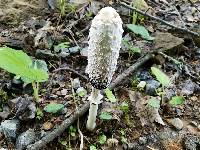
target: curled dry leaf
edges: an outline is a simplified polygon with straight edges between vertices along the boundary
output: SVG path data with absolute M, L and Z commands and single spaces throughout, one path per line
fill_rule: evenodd
M 128 90 L 130 91 L 128 91 L 130 99 L 132 102 L 133 107 L 135 107 L 135 112 L 137 117 L 138 116 L 140 119 L 141 125 L 143 126 L 147 125 L 151 126 L 153 122 L 156 122 L 162 125 L 166 125 L 165 124 L 162 119 L 160 115 L 158 109 L 159 111 L 159 108 L 155 108 L 148 105 L 148 103 L 147 98 L 141 95 L 141 93 L 133 91 Z

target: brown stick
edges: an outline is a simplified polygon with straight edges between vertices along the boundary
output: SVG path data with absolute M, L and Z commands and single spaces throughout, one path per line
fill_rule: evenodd
M 67 119 L 63 121 L 63 123 L 47 135 L 38 141 L 33 144 L 32 144 L 28 146 L 27 147 L 28 150 L 38 150 L 45 146 L 48 143 L 58 136 L 59 136 L 73 123 L 80 117 L 86 113 L 86 112 L 89 108 L 89 102 L 88 102 L 82 106 L 79 110 L 76 110 L 74 114 L 70 117 Z M 116 78 L 109 87 L 111 89 L 112 89 L 117 86 L 117 85 L 121 83 L 121 81 L 126 80 L 126 77 L 130 76 L 130 74 L 131 74 L 144 64 L 146 62 L 154 56 L 151 54 L 147 54 L 146 56 L 140 59 L 141 60 L 137 62 L 131 66 Z
M 118 1 L 120 2 L 118 3 L 122 6 L 134 11 L 136 11 L 136 12 L 148 17 L 164 24 L 170 27 L 174 28 L 183 32 L 188 33 L 195 36 L 200 37 L 199 33 L 195 32 L 192 31 L 185 28 L 178 27 L 168 22 L 156 17 L 142 11 L 130 6 L 123 2 Z

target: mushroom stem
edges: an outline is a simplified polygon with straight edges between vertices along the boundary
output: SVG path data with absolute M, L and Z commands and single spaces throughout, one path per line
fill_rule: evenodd
M 104 97 L 100 94 L 100 90 L 96 89 L 97 88 L 92 87 L 92 92 L 88 99 L 89 99 L 90 103 L 89 116 L 88 115 L 87 126 L 86 124 L 87 129 L 91 131 L 95 128 L 96 124 L 96 119 L 98 107 L 98 105 L 100 102 L 100 100 Z

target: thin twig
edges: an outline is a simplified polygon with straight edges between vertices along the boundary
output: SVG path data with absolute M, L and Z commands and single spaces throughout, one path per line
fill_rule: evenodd
M 32 144 L 28 146 L 27 147 L 28 150 L 38 150 L 45 146 L 46 144 L 50 142 L 55 138 L 59 136 L 73 123 L 80 117 L 85 114 L 87 110 L 88 110 L 90 105 L 88 101 L 87 103 L 82 106 L 81 108 L 76 110 L 73 115 L 72 115 L 68 118 L 63 121 L 61 125 L 60 125 L 55 129 L 51 132 L 49 133 L 41 139 L 33 144 Z M 109 87 L 111 90 L 119 84 L 129 76 L 146 62 L 154 56 L 151 54 L 147 54 L 146 56 L 140 59 L 141 60 L 131 66 L 116 78 L 113 82 Z
M 123 2 L 119 2 L 121 1 L 117 2 L 122 6 L 134 11 L 136 11 L 136 12 L 148 17 L 164 24 L 168 26 L 176 29 L 186 33 L 190 33 L 190 34 L 195 36 L 200 37 L 199 33 L 195 32 L 192 31 L 185 28 L 178 27 L 172 24 L 157 17 L 151 15 L 135 8 L 130 6 Z
M 84 146 L 83 139 L 84 136 L 83 135 L 80 129 L 79 124 L 79 119 L 78 117 L 77 124 L 77 128 L 81 138 L 80 150 L 82 150 Z

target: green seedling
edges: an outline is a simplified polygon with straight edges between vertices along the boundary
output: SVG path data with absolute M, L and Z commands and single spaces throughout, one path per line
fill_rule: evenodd
M 41 120 L 42 119 L 44 115 L 41 109 L 39 108 L 37 108 L 36 113 L 36 119 Z
M 45 61 L 39 60 L 35 60 L 33 61 L 27 54 L 20 50 L 16 50 L 8 47 L 1 47 L 0 50 L 0 68 L 1 68 L 11 73 L 16 75 L 15 79 L 16 78 L 21 78 L 24 82 L 26 84 L 32 83 L 34 93 L 33 93 L 36 100 L 38 103 L 39 97 L 39 83 L 47 81 L 48 77 L 48 70 Z
M 100 119 L 105 120 L 111 120 L 112 119 L 112 115 L 108 112 L 101 112 L 100 117 Z
M 150 41 L 154 39 L 154 37 L 151 37 L 148 31 L 144 26 L 131 24 L 127 24 L 127 28 L 136 34 L 139 34 L 143 39 L 148 40 Z
M 110 89 L 108 88 L 106 88 L 105 91 L 105 93 L 109 101 L 114 103 L 115 102 L 118 100 L 116 98 Z
M 169 86 L 170 82 L 170 80 L 168 76 L 162 71 L 159 69 L 155 67 L 151 67 L 152 74 L 154 74 L 157 80 L 161 83 L 162 87 L 162 91 L 160 91 L 161 93 L 161 99 L 163 103 L 164 97 L 164 91 L 165 87 Z
M 121 136 L 120 136 L 122 144 L 123 143 L 127 143 L 127 140 L 125 132 L 122 128 L 120 131 Z
M 66 4 L 67 6 L 66 0 L 59 0 L 59 8 L 61 17 L 65 16 L 66 10 Z
M 128 103 L 124 102 L 123 102 L 120 107 L 120 111 L 121 110 L 124 112 L 125 116 L 126 123 L 129 125 L 131 124 L 130 122 L 129 113 L 128 115 L 129 110 L 129 106 Z
M 76 135 L 77 129 L 71 125 L 68 130 L 69 135 L 71 135 L 73 137 Z
M 107 139 L 107 137 L 103 134 L 99 136 L 98 141 L 101 145 L 105 144 L 105 143 Z

